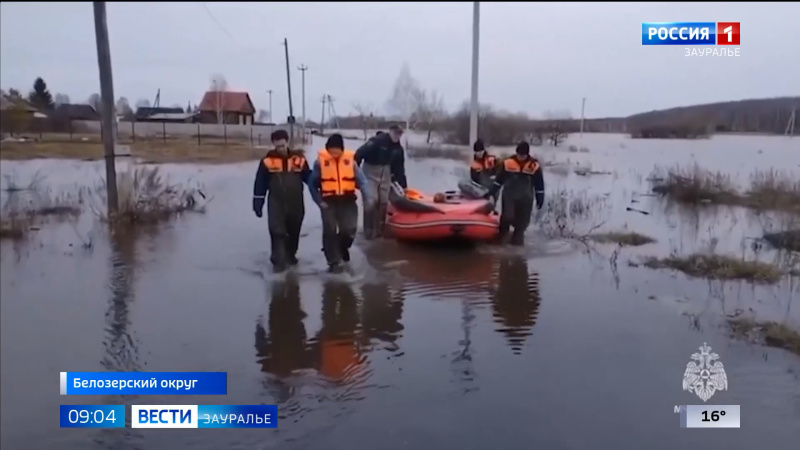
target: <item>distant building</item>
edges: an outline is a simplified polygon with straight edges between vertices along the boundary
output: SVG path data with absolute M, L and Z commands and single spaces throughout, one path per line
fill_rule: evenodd
M 169 122 L 174 123 L 195 122 L 197 114 L 189 112 L 184 112 L 184 109 L 179 107 L 140 107 L 136 109 L 135 117 L 135 121 L 140 122 Z
M 76 121 L 74 120 L 97 121 L 101 119 L 100 115 L 91 105 L 85 104 L 61 104 L 56 106 L 54 110 L 50 115 L 51 118 L 59 120 Z
M 227 124 L 254 124 L 256 111 L 248 92 L 216 91 L 208 91 L 204 95 L 199 107 L 199 114 L 198 121 L 202 123 L 219 123 L 221 117 L 221 122 Z

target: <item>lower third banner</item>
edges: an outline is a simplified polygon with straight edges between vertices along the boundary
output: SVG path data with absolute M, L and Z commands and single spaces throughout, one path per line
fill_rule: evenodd
M 277 405 L 131 405 L 131 428 L 277 428 Z

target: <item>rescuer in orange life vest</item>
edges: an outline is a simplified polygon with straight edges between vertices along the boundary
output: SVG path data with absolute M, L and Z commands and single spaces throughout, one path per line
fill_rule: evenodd
M 485 188 L 490 189 L 497 171 L 497 165 L 495 156 L 489 154 L 486 150 L 482 139 L 477 139 L 473 146 L 474 154 L 473 160 L 470 167 L 470 177 L 473 182 L 479 184 Z
M 500 237 L 502 241 L 508 233 L 510 228 L 514 228 L 510 244 L 520 246 L 524 245 L 524 233 L 530 223 L 533 208 L 534 196 L 537 206 L 535 221 L 540 221 L 544 199 L 544 180 L 542 170 L 538 161 L 530 155 L 530 145 L 526 142 L 521 142 L 517 146 L 515 155 L 504 160 L 489 191 L 483 197 L 489 199 L 495 195 L 503 188 L 501 217 L 500 222 Z
M 350 260 L 349 250 L 354 241 L 358 223 L 358 210 L 356 190 L 360 190 L 365 208 L 371 206 L 368 190 L 366 178 L 355 160 L 355 152 L 344 149 L 343 137 L 339 134 L 334 134 L 329 137 L 324 149 L 319 151 L 318 158 L 313 167 L 309 182 L 312 198 L 320 206 L 323 225 L 323 251 L 332 272 L 342 272 L 342 263 Z
M 310 168 L 302 151 L 290 150 L 288 146 L 289 135 L 285 130 L 277 130 L 271 134 L 271 142 L 275 148 L 269 151 L 259 163 L 254 185 L 253 209 L 257 217 L 262 217 L 264 201 L 268 191 L 267 208 L 269 229 L 271 240 L 271 254 L 270 259 L 276 272 L 280 272 L 286 269 L 288 265 L 296 265 L 298 261 L 296 255 L 298 249 L 300 233 L 305 211 L 303 196 L 303 183 L 309 183 Z

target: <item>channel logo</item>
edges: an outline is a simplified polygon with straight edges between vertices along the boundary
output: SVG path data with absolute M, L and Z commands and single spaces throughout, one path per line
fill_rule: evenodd
M 740 22 L 642 22 L 642 45 L 680 45 L 687 46 L 710 45 L 731 45 L 736 46 L 740 45 Z

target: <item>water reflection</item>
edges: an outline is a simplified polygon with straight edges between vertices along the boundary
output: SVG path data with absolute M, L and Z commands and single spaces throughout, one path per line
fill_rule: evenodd
M 526 338 L 532 334 L 532 329 L 536 322 L 541 300 L 539 288 L 539 273 L 529 271 L 527 259 L 520 257 L 502 258 L 498 264 L 496 273 L 497 281 L 497 287 L 492 297 L 492 309 L 495 322 L 501 326 L 496 330 L 505 336 L 508 344 L 514 354 L 521 354 Z
M 392 352 L 399 350 L 397 341 L 404 328 L 401 322 L 402 318 L 404 299 L 404 292 L 400 290 L 394 290 L 386 283 L 371 283 L 362 284 L 361 291 L 363 302 L 361 315 L 362 325 L 362 342 L 366 345 L 371 345 L 374 340 L 385 344 L 385 349 Z
M 362 349 L 357 335 L 360 330 L 360 321 L 357 298 L 351 286 L 347 283 L 332 281 L 326 281 L 323 286 L 322 301 L 322 324 L 321 328 L 312 341 L 311 346 L 319 372 L 330 381 L 337 384 L 349 384 L 355 381 L 364 371 L 366 364 L 366 355 Z
M 275 375 L 280 378 L 290 376 L 294 371 L 313 367 L 311 361 L 307 346 L 307 334 L 303 320 L 307 317 L 302 308 L 300 297 L 300 287 L 297 279 L 287 278 L 287 279 L 273 282 L 271 288 L 271 296 L 268 313 L 267 323 L 268 333 L 263 324 L 263 317 L 256 323 L 255 340 L 255 345 L 257 353 L 257 361 L 261 366 L 261 370 L 266 373 Z
M 110 239 L 111 249 L 109 279 L 110 300 L 108 308 L 105 314 L 106 326 L 105 330 L 106 336 L 104 341 L 105 353 L 100 365 L 110 371 L 141 371 L 139 360 L 137 341 L 130 330 L 129 309 L 134 298 L 134 288 L 137 265 L 137 256 L 136 252 L 137 238 L 135 230 L 120 228 L 110 230 Z

